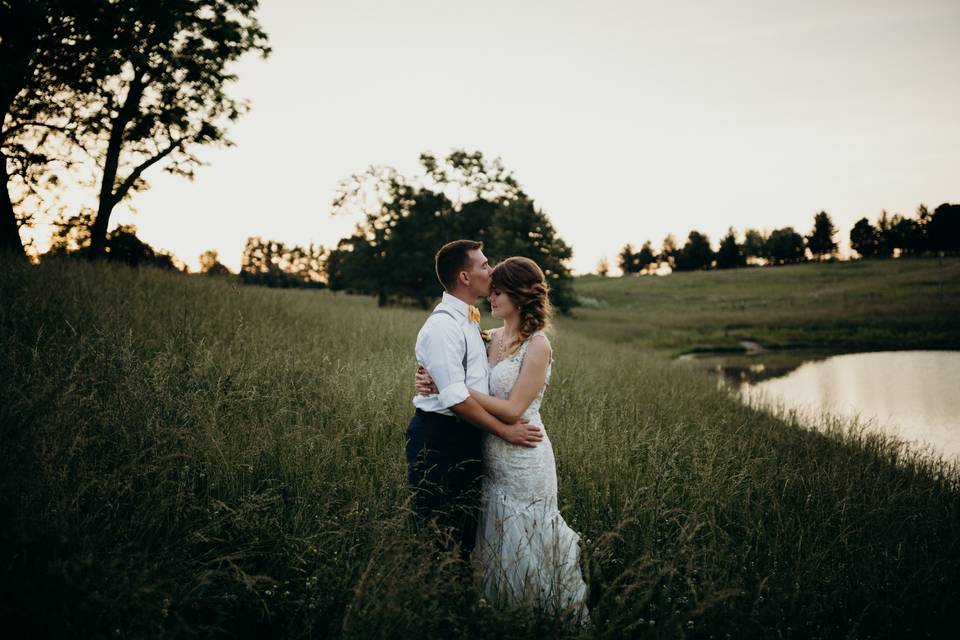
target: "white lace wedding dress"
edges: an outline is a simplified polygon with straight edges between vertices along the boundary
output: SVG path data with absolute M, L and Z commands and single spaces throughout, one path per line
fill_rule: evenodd
M 484 435 L 484 477 L 480 520 L 473 558 L 482 577 L 485 597 L 497 606 L 530 605 L 556 613 L 567 612 L 583 624 L 589 621 L 586 603 L 587 590 L 580 569 L 579 535 L 568 526 L 558 511 L 556 467 L 552 446 L 541 419 L 539 411 L 544 392 L 543 387 L 534 401 L 523 414 L 524 418 L 543 429 L 544 439 L 534 448 L 516 446 L 490 435 Z M 492 368 L 490 375 L 490 391 L 496 398 L 507 399 L 517 379 L 531 336 L 512 357 L 503 359 Z M 547 383 L 551 372 L 548 366 Z

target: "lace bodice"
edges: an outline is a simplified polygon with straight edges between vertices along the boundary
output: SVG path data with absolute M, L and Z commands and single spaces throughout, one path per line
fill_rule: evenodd
M 544 392 L 543 388 L 522 415 L 531 424 L 539 426 L 543 432 L 544 439 L 534 449 L 511 444 L 495 436 L 488 434 L 484 436 L 483 447 L 487 490 L 524 504 L 538 502 L 549 511 L 556 510 L 556 483 L 552 447 L 539 412 Z M 496 398 L 507 399 L 518 378 L 521 366 L 532 336 L 520 346 L 515 354 L 498 362 L 490 371 L 490 391 Z M 550 369 L 548 365 L 547 377 L 549 381 Z
M 524 356 L 531 340 L 538 335 L 543 335 L 542 331 L 537 331 L 521 345 L 513 356 L 507 357 L 500 361 L 490 370 L 490 393 L 495 397 L 501 399 L 507 399 L 519 376 Z M 549 383 L 552 370 L 552 361 L 548 365 L 545 384 L 529 407 L 523 413 L 524 418 L 537 424 L 542 424 L 539 415 L 539 409 L 541 405 L 545 389 Z

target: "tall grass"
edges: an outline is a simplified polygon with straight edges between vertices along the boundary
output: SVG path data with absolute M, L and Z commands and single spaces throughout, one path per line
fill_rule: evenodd
M 405 309 L 378 310 L 371 300 L 336 294 L 237 287 L 227 281 L 97 265 L 50 262 L 34 267 L 5 263 L 0 278 L 1 456 L 3 616 L 54 635 L 130 637 L 273 634 L 296 637 L 446 636 L 745 637 L 941 637 L 951 631 L 960 584 L 960 471 L 934 457 L 842 424 L 824 433 L 802 429 L 790 415 L 777 417 L 743 406 L 698 373 L 670 366 L 663 355 L 589 336 L 590 323 L 562 322 L 553 338 L 556 363 L 543 414 L 557 453 L 562 512 L 584 539 L 584 567 L 591 591 L 593 627 L 584 632 L 535 611 L 496 611 L 483 603 L 473 585 L 462 580 L 454 558 L 433 552 L 413 537 L 408 527 L 402 435 L 412 409 L 412 344 L 424 313 Z

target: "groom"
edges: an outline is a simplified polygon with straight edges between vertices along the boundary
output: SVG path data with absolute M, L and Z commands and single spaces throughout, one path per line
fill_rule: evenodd
M 432 375 L 438 394 L 414 397 L 415 414 L 407 427 L 406 457 L 408 466 L 408 483 L 413 493 L 413 511 L 418 532 L 433 521 L 456 541 L 465 560 L 473 547 L 476 531 L 476 512 L 479 507 L 483 430 L 516 445 L 534 447 L 543 438 L 540 429 L 524 422 L 505 424 L 487 412 L 469 395 L 468 388 L 489 394 L 487 353 L 479 328 L 479 311 L 472 305 L 479 297 L 488 295 L 492 270 L 482 251 L 482 243 L 469 240 L 458 240 L 444 245 L 436 255 L 436 274 L 445 291 L 440 302 L 418 333 L 415 350 L 417 361 Z

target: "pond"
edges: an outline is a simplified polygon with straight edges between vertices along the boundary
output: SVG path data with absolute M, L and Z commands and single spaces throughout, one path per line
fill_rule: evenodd
M 933 449 L 948 458 L 960 461 L 960 351 L 895 351 L 843 354 L 839 355 L 812 351 L 780 352 L 754 350 L 745 354 L 730 355 L 710 354 L 682 357 L 685 362 L 716 373 L 720 384 L 740 392 L 742 399 L 752 404 L 780 406 L 814 416 L 824 413 L 869 421 L 871 426 L 902 439 Z

